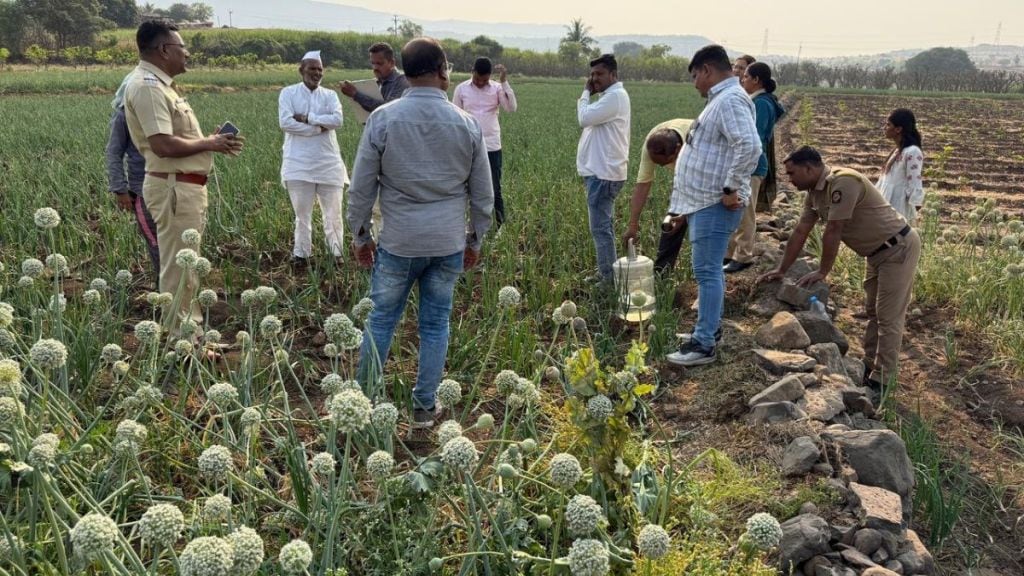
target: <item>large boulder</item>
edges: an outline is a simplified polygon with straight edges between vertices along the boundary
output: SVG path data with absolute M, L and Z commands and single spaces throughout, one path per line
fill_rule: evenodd
M 836 375 L 847 376 L 842 354 L 837 344 L 830 342 L 825 343 L 813 344 L 807 348 L 807 354 L 816 360 L 819 365 L 826 366 L 831 373 Z
M 935 573 L 936 567 L 933 557 L 923 544 L 915 531 L 907 529 L 906 534 L 906 541 L 902 550 L 896 559 L 903 565 L 905 574 L 915 574 L 930 575 Z
M 805 391 L 803 380 L 799 375 L 793 374 L 789 374 L 751 398 L 748 403 L 749 406 L 767 402 L 787 401 L 794 402 L 803 396 Z
M 811 342 L 808 336 L 795 316 L 788 312 L 777 312 L 770 321 L 760 327 L 755 334 L 755 340 L 759 345 L 769 348 L 785 350 L 806 348 Z
M 809 418 L 822 422 L 828 422 L 844 411 L 845 407 L 841 391 L 831 387 L 822 387 L 807 390 L 802 401 L 799 405 L 808 414 Z
M 852 495 L 851 503 L 854 507 L 861 523 L 864 527 L 882 531 L 897 533 L 902 529 L 902 501 L 899 495 L 886 489 L 853 482 L 849 486 Z M 879 533 L 879 546 L 881 542 L 881 533 Z M 871 551 L 864 554 L 870 554 L 875 551 Z
M 777 375 L 782 375 L 791 372 L 808 372 L 812 371 L 817 362 L 814 359 L 803 354 L 796 354 L 765 349 L 753 349 L 755 362 L 769 373 Z
M 830 342 L 835 343 L 838 347 L 841 355 L 845 355 L 849 348 L 849 343 L 847 338 L 843 332 L 828 319 L 806 310 L 803 310 L 792 313 L 801 325 L 808 336 L 812 344 L 828 343 Z
M 781 523 L 782 537 L 779 547 L 780 568 L 784 574 L 789 574 L 791 570 L 795 571 L 802 563 L 817 555 L 823 555 L 830 551 L 829 543 L 830 529 L 825 520 L 815 515 L 803 514 Z
M 783 454 L 782 469 L 783 476 L 800 476 L 809 472 L 820 457 L 820 450 L 814 440 L 806 436 L 795 438 L 788 446 Z
M 879 530 L 871 528 L 862 528 L 854 533 L 853 546 L 863 553 L 870 556 L 880 549 L 882 545 L 882 535 Z
M 857 473 L 858 481 L 862 484 L 884 488 L 901 496 L 904 500 L 904 505 L 909 502 L 915 481 L 913 467 L 906 450 L 903 440 L 892 430 L 853 430 L 822 433 L 827 438 L 831 438 L 841 450 L 847 462 Z

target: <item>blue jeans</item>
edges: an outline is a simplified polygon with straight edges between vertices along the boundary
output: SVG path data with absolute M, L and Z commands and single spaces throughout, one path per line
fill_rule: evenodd
M 624 182 L 603 180 L 592 176 L 585 176 L 584 181 L 587 192 L 587 197 L 590 231 L 594 242 L 599 275 L 605 279 L 612 279 L 613 265 L 617 258 L 613 224 L 615 198 L 622 189 Z
M 455 284 L 463 270 L 463 251 L 440 257 L 400 257 L 378 248 L 371 278 L 370 298 L 375 305 L 367 320 L 358 369 L 358 378 L 365 391 L 370 381 L 380 382 L 383 367 L 387 359 L 393 335 L 414 284 L 418 284 L 419 292 L 418 327 L 420 342 L 417 380 L 413 391 L 414 408 L 432 409 L 445 364 L 449 335 L 449 324 Z
M 692 252 L 692 269 L 698 284 L 698 317 L 693 339 L 704 347 L 712 348 L 716 345 L 714 335 L 720 326 L 724 303 L 724 293 L 725 281 L 723 267 L 723 262 L 730 238 L 739 225 L 743 215 L 743 210 L 729 210 L 720 201 L 688 216 L 688 222 Z

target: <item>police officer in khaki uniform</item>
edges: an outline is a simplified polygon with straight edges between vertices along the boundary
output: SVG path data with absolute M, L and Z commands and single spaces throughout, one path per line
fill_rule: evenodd
M 125 97 L 126 120 L 132 141 L 145 158 L 146 173 L 143 185 L 143 196 L 156 224 L 160 258 L 159 291 L 175 293 L 175 310 L 164 309 L 164 323 L 175 338 L 180 321 L 190 317 L 201 326 L 202 314 L 194 298 L 198 285 L 198 278 L 194 270 L 184 270 L 175 261 L 176 254 L 187 246 L 181 238 L 182 232 L 191 228 L 203 233 L 205 227 L 207 203 L 206 181 L 213 164 L 212 152 L 236 155 L 241 152 L 244 138 L 226 134 L 205 137 L 188 102 L 175 91 L 173 78 L 185 72 L 189 54 L 175 25 L 161 21 L 146 21 L 137 29 L 136 39 L 141 61 L 131 74 Z
M 909 304 L 921 247 L 920 237 L 865 176 L 851 169 L 829 167 L 823 164 L 820 154 L 813 148 L 805 146 L 790 154 L 784 161 L 785 170 L 795 188 L 807 192 L 802 215 L 786 247 L 786 251 L 778 267 L 758 278 L 761 282 L 780 279 L 798 257 L 813 226 L 820 220 L 826 222 L 822 240 L 822 252 L 819 270 L 809 273 L 797 281 L 802 286 L 826 279 L 835 261 L 841 241 L 868 261 L 864 283 L 868 321 L 863 343 L 868 383 L 876 387 L 892 384 L 898 377 L 898 365 L 906 313 Z

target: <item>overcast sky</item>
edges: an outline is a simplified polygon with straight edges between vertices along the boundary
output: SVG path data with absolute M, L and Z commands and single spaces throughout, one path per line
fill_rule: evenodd
M 595 35 L 628 34 L 697 34 L 728 44 L 730 48 L 760 53 L 766 28 L 768 32 L 768 53 L 795 55 L 802 45 L 803 56 L 823 56 L 874 53 L 903 48 L 925 48 L 940 45 L 969 46 L 973 37 L 975 44 L 994 43 L 998 25 L 1002 22 L 1001 43 L 1024 45 L 1024 0 L 752 0 L 689 2 L 682 0 L 591 0 L 507 0 L 503 1 L 443 0 L 432 2 L 421 0 L 333 0 L 337 3 L 357 6 L 429 20 L 454 19 L 473 21 L 560 24 L 581 16 Z

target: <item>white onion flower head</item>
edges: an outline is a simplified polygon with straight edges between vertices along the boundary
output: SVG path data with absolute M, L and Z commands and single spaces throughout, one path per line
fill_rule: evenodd
M 207 391 L 207 396 L 209 400 L 221 410 L 225 410 L 232 407 L 238 400 L 239 395 L 235 386 L 227 382 L 220 382 L 211 386 Z
M 264 542 L 255 530 L 246 526 L 240 526 L 224 538 L 231 545 L 233 553 L 232 557 L 233 565 L 230 574 L 234 576 L 251 576 L 258 570 L 265 557 Z
M 479 459 L 479 455 L 474 443 L 469 439 L 463 436 L 458 436 L 448 441 L 444 446 L 442 450 L 441 458 L 444 464 L 458 471 L 465 473 L 471 473 L 475 467 Z
M 260 322 L 259 326 L 261 335 L 265 337 L 273 337 L 279 334 L 282 330 L 282 324 L 279 318 L 274 315 L 266 315 Z
M 340 353 L 337 346 L 333 343 L 326 343 L 323 348 L 323 353 L 325 357 L 330 358 L 334 358 L 339 357 Z
M 255 290 L 250 289 L 246 289 L 241 293 L 240 298 L 241 303 L 243 307 L 250 308 L 255 307 L 258 303 L 258 299 Z
M 335 469 L 336 461 L 333 455 L 328 452 L 321 452 L 310 458 L 309 468 L 313 473 L 322 478 L 327 478 L 331 476 Z
M 122 287 L 126 286 L 131 283 L 133 277 L 130 271 L 125 269 L 121 269 L 116 272 L 114 282 L 116 286 Z
M 235 338 L 236 343 L 244 347 L 248 346 L 251 342 L 251 334 L 247 331 L 241 330 L 236 333 Z
M 283 546 L 280 550 L 278 558 L 280 564 L 283 571 L 288 574 L 301 574 L 311 565 L 313 558 L 313 554 L 309 544 L 300 539 L 296 539 Z
M 197 261 L 199 257 L 195 250 L 189 248 L 185 248 L 178 251 L 175 257 L 175 263 L 180 267 L 187 270 L 192 270 L 196 267 Z
M 602 421 L 607 419 L 614 412 L 614 407 L 611 400 L 606 396 L 602 394 L 598 394 L 587 400 L 587 413 L 593 419 Z
M 567 453 L 556 454 L 551 460 L 550 471 L 552 482 L 558 487 L 565 489 L 573 487 L 582 478 L 583 472 L 581 465 L 576 457 Z
M 498 303 L 501 308 L 513 308 L 519 305 L 521 301 L 521 294 L 514 286 L 505 286 L 499 290 L 498 297 Z
M 6 328 L 10 327 L 14 320 L 14 307 L 5 302 L 0 302 L 0 328 Z
M 205 449 L 198 458 L 198 468 L 201 475 L 216 480 L 224 480 L 234 468 L 233 462 L 230 451 L 227 447 L 219 445 L 215 445 Z
M 64 366 L 67 360 L 67 350 L 63 343 L 54 339 L 41 339 L 31 346 L 29 353 L 29 357 L 34 364 L 40 367 L 47 369 L 55 370 Z
M 371 421 L 373 426 L 377 431 L 384 432 L 394 432 L 398 421 L 399 413 L 396 407 L 390 403 L 381 403 L 374 407 L 371 416 Z
M 107 551 L 112 551 L 114 541 L 119 533 L 117 525 L 110 517 L 97 513 L 89 513 L 79 519 L 71 531 L 70 537 L 74 551 L 80 556 L 86 558 L 93 558 Z
M 49 445 L 57 448 L 60 443 L 59 437 L 53 433 L 42 433 L 32 440 L 32 446 Z
M 29 452 L 26 459 L 29 464 L 38 469 L 45 469 L 54 465 L 56 460 L 57 453 L 56 446 L 49 444 L 39 444 L 32 447 Z
M 21 271 L 23 275 L 34 279 L 40 277 L 43 273 L 45 269 L 43 262 L 35 258 L 27 258 L 21 262 Z
M 189 356 L 193 351 L 194 347 L 191 341 L 182 339 L 177 341 L 174 346 L 174 351 L 178 356 L 183 358 Z
M 182 576 L 228 576 L 233 564 L 233 550 L 231 544 L 226 540 L 219 537 L 205 536 L 196 538 L 188 543 L 179 557 L 179 563 Z
M 783 533 L 780 525 L 777 519 L 770 514 L 762 512 L 752 515 L 746 522 L 747 535 L 750 541 L 759 549 L 764 551 L 768 551 L 778 546 L 781 541 Z
M 363 297 L 352 309 L 352 316 L 361 321 L 366 319 L 375 306 L 373 301 L 367 297 Z
M 82 293 L 83 303 L 87 306 L 94 306 L 101 301 L 101 293 L 97 290 L 93 289 L 89 289 Z
M 13 350 L 17 343 L 15 336 L 8 330 L 4 328 L 0 328 L 0 351 L 6 351 Z
M 20 398 L 22 391 L 22 375 L 19 363 L 15 359 L 0 359 L 0 396 L 7 396 L 15 398 Z
M 260 304 L 267 306 L 273 305 L 277 298 L 277 293 L 274 288 L 267 286 L 260 286 L 255 289 L 255 295 Z
M 201 242 L 201 234 L 195 228 L 190 228 L 183 231 L 181 235 L 181 239 L 183 243 L 192 248 L 197 248 Z
M 511 445 L 500 453 L 496 459 L 496 465 L 506 464 L 510 465 L 517 470 L 522 469 L 524 462 L 521 450 L 518 445 Z
M 512 370 L 506 369 L 499 372 L 494 381 L 495 386 L 500 394 L 505 395 L 511 394 L 515 389 L 518 384 L 520 378 L 518 374 Z
M 195 267 L 194 269 L 198 276 L 202 277 L 206 277 L 210 273 L 212 269 L 212 264 L 207 258 L 200 256 L 196 261 Z
M 13 558 L 16 551 L 21 551 L 23 548 L 23 544 L 20 538 L 14 535 L 10 535 L 10 542 L 6 536 L 0 537 L 0 558 L 4 559 L 5 563 L 9 559 Z
M 604 515 L 601 508 L 592 497 L 585 495 L 576 495 L 571 499 L 566 508 L 565 516 L 567 528 L 570 535 L 576 538 L 591 535 L 604 521 Z
M 558 326 L 562 326 L 568 324 L 571 320 L 571 318 L 567 318 L 562 314 L 561 307 L 557 307 L 553 312 L 551 316 L 552 321 Z
M 124 419 L 118 425 L 115 434 L 115 438 L 129 439 L 141 444 L 145 441 L 148 435 L 148 430 L 145 426 L 132 419 Z
M 18 399 L 5 396 L 0 398 L 0 429 L 12 428 L 18 419 L 24 412 L 24 406 Z
M 215 291 L 211 289 L 202 289 L 197 296 L 197 299 L 200 305 L 207 308 L 211 307 L 216 304 L 217 300 L 217 295 Z
M 492 414 L 488 413 L 481 413 L 478 417 L 474 427 L 479 430 L 488 430 L 494 427 L 494 418 Z
M 219 344 L 222 339 L 222 334 L 218 330 L 212 329 L 208 329 L 203 335 L 203 340 L 205 344 Z
M 128 362 L 121 360 L 112 363 L 112 372 L 118 377 L 123 377 L 129 373 L 130 369 L 130 365 Z
M 61 218 L 58 212 L 54 209 L 50 207 L 44 207 L 36 210 L 34 214 L 34 221 L 36 226 L 42 229 L 51 229 L 59 226 L 61 222 Z
M 341 340 L 346 331 L 354 329 L 354 325 L 349 317 L 342 313 L 336 313 L 329 316 L 324 323 L 324 330 L 326 335 L 330 340 L 335 341 Z
M 29 288 L 34 286 L 35 282 L 34 278 L 29 276 L 21 276 L 18 281 L 17 285 L 21 288 Z
M 359 431 L 366 427 L 370 422 L 372 407 L 371 401 L 360 391 L 348 389 L 341 392 L 330 399 L 328 407 L 328 412 L 340 431 L 347 434 Z
M 654 524 L 647 524 L 641 530 L 637 539 L 639 551 L 643 557 L 655 560 L 660 559 L 668 553 L 670 546 L 670 537 L 667 531 L 661 526 Z
M 462 397 L 461 385 L 456 381 L 452 379 L 443 379 L 436 392 L 436 398 L 446 407 L 453 407 L 461 401 Z
M 159 340 L 161 332 L 161 327 L 157 322 L 149 320 L 144 320 L 139 322 L 135 325 L 134 332 L 136 339 L 145 344 L 151 344 L 156 342 Z
M 289 360 L 289 352 L 283 348 L 279 348 L 274 351 L 274 357 L 276 362 L 284 364 L 287 364 Z
M 102 292 L 106 291 L 108 288 L 108 284 L 106 280 L 102 278 L 98 277 L 91 280 L 90 284 L 90 288 L 97 291 Z
M 577 316 L 577 307 L 575 303 L 570 300 L 566 300 L 561 304 L 560 309 L 561 313 L 564 318 L 569 319 L 573 318 Z
M 366 461 L 366 467 L 367 471 L 372 478 L 379 481 L 385 479 L 390 475 L 395 463 L 391 454 L 381 449 L 370 454 Z
M 163 393 L 156 387 L 150 384 L 144 384 L 135 391 L 134 396 L 143 406 L 156 406 L 162 402 Z
M 178 507 L 167 503 L 161 503 L 150 506 L 139 520 L 140 536 L 150 544 L 166 548 L 172 547 L 181 536 L 185 526 L 184 516 Z
M 340 393 L 343 389 L 345 381 L 343 377 L 336 373 L 328 373 L 321 379 L 320 386 L 321 390 L 330 395 L 334 395 Z
M 262 420 L 262 416 L 259 410 L 254 407 L 246 407 L 243 411 L 240 417 L 240 424 L 247 429 L 259 426 Z
M 58 311 L 62 313 L 66 311 L 67 301 L 65 296 L 63 293 L 51 295 L 49 303 L 49 309 L 53 312 L 58 312 Z
M 439 425 L 436 430 L 436 436 L 438 445 L 443 447 L 451 440 L 462 435 L 462 428 L 460 423 L 454 420 L 447 420 Z
M 580 539 L 574 541 L 569 551 L 569 565 L 572 576 L 606 576 L 610 570 L 609 551 L 601 541 L 593 539 Z
M 202 515 L 205 521 L 211 523 L 226 522 L 230 516 L 232 503 L 229 497 L 222 494 L 215 494 L 206 498 L 202 511 Z

